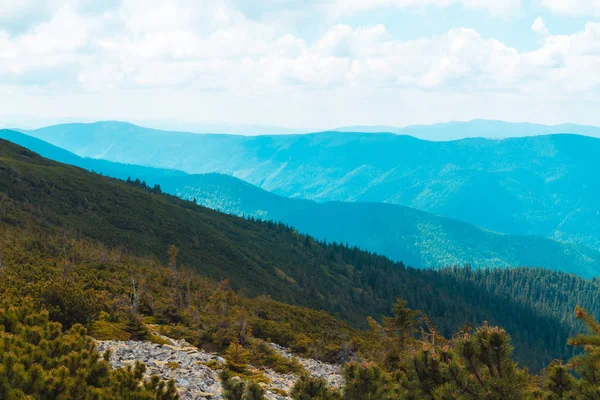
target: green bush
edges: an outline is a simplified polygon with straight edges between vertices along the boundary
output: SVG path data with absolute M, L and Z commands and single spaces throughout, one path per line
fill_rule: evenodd
M 225 400 L 266 400 L 265 391 L 261 385 L 257 383 L 244 381 L 238 376 L 233 375 L 229 370 L 223 370 L 219 375 L 223 389 L 223 396 Z
M 251 353 L 240 344 L 232 342 L 224 354 L 226 360 L 226 364 L 228 368 L 232 371 L 239 373 L 245 373 L 248 367 L 248 363 L 250 359 Z
M 66 399 L 103 399 L 170 400 L 179 398 L 173 381 L 166 383 L 157 377 L 144 381 L 145 366 L 139 363 L 124 369 L 112 370 L 108 362 L 97 353 L 93 340 L 87 336 L 85 328 L 77 323 L 64 333 L 60 323 L 50 321 L 48 311 L 36 312 L 30 301 L 19 308 L 4 302 L 0 305 L 0 399 L 22 399 L 43 400 Z
M 387 373 L 374 363 L 363 363 L 351 362 L 345 366 L 344 372 L 344 376 L 346 383 L 344 389 L 347 400 L 386 400 L 390 398 L 390 393 L 389 388 L 390 378 Z
M 125 341 L 131 339 L 131 334 L 125 330 L 122 324 L 111 322 L 104 319 L 98 319 L 91 324 L 88 330 L 88 334 L 92 337 L 98 340 L 114 340 Z
M 50 318 L 54 321 L 60 322 L 64 327 L 68 328 L 75 324 L 80 323 L 86 325 L 98 317 L 102 307 L 103 302 L 99 294 L 92 290 L 87 290 L 81 285 L 69 280 L 62 280 L 58 281 L 50 281 L 45 284 L 42 289 L 41 298 L 42 304 L 46 307 L 50 314 Z
M 252 364 L 258 367 L 266 367 L 271 369 L 278 373 L 284 374 L 289 373 L 299 373 L 302 369 L 301 364 L 294 358 L 288 358 L 278 353 L 266 343 L 263 340 L 252 339 L 250 349 Z
M 307 374 L 303 374 L 296 382 L 291 392 L 291 398 L 294 400 L 341 400 L 342 396 L 340 393 L 328 387 L 327 382 L 321 378 L 314 378 Z
M 131 313 L 128 314 L 125 326 L 125 330 L 130 334 L 130 339 L 138 341 L 147 340 L 150 338 L 150 333 L 147 327 L 140 316 Z

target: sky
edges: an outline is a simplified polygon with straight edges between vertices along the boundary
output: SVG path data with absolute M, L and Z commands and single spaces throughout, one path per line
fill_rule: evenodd
M 269 125 L 316 130 L 348 125 L 382 125 L 401 126 L 473 119 L 495 119 L 518 122 L 600 124 L 600 0 L 169 0 L 0 0 L 0 125 L 37 125 L 65 121 L 119 120 L 160 122 L 164 124 L 211 123 Z

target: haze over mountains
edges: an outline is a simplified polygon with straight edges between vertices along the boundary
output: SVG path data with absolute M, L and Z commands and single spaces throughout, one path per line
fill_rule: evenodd
M 150 185 L 160 184 L 163 191 L 190 200 L 195 199 L 201 205 L 227 213 L 283 222 L 319 239 L 346 243 L 385 255 L 396 261 L 402 261 L 414 267 L 425 267 L 469 264 L 474 266 L 497 267 L 526 266 L 541 266 L 556 270 L 576 273 L 585 277 L 592 277 L 600 274 L 600 252 L 578 245 L 561 243 L 539 237 L 516 236 L 492 232 L 463 222 L 392 204 L 327 202 L 319 203 L 310 200 L 290 199 L 273 194 L 230 176 L 219 174 L 207 174 L 191 175 L 175 170 L 165 170 L 81 157 L 40 140 L 17 132 L 5 130 L 0 132 L 0 138 L 9 140 L 51 159 L 122 179 L 128 178 L 144 180 Z
M 546 125 L 530 123 L 515 123 L 502 121 L 484 120 L 473 120 L 466 122 L 459 121 L 427 125 L 416 125 L 404 127 L 382 126 L 366 126 L 362 125 L 342 127 L 333 130 L 341 132 L 356 132 L 377 133 L 386 132 L 412 136 L 425 140 L 444 141 L 478 137 L 495 139 L 521 137 L 565 133 L 575 134 L 600 138 L 600 127 L 572 124 Z
M 533 235 L 600 249 L 600 182 L 595 173 L 600 167 L 600 139 L 583 136 L 562 134 L 498 140 L 476 138 L 445 142 L 431 142 L 394 134 L 385 134 L 326 132 L 304 135 L 281 135 L 250 137 L 231 135 L 204 135 L 153 130 L 124 123 L 104 122 L 93 124 L 73 124 L 54 126 L 27 133 L 82 156 L 198 173 L 217 172 L 235 176 L 261 188 L 286 197 L 311 199 L 317 201 L 372 202 L 397 204 L 459 220 L 490 230 L 516 235 Z
M 566 133 L 595 137 L 600 138 L 600 127 L 568 123 L 556 125 L 548 125 L 533 123 L 478 119 L 467 121 L 456 121 L 444 122 L 427 125 L 394 126 L 386 125 L 357 125 L 334 127 L 319 129 L 305 127 L 293 128 L 289 127 L 259 124 L 235 124 L 223 122 L 194 122 L 169 119 L 139 119 L 128 121 L 134 124 L 148 128 L 171 131 L 189 132 L 207 134 L 213 133 L 251 136 L 272 135 L 304 134 L 324 131 L 378 133 L 392 133 L 413 136 L 422 140 L 443 141 L 477 137 L 496 139 Z M 0 128 L 22 130 L 20 129 L 32 130 L 60 124 L 81 123 L 93 123 L 97 121 L 92 118 L 42 118 L 31 116 L 12 116 L 2 115 L 0 122 Z

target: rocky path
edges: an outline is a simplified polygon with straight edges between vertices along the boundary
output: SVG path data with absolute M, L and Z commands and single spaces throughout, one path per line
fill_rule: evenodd
M 110 349 L 111 353 L 110 363 L 115 369 L 139 361 L 147 365 L 147 376 L 157 375 L 167 380 L 174 379 L 182 400 L 222 400 L 222 389 L 218 376 L 218 372 L 208 367 L 203 363 L 221 364 L 226 361 L 214 353 L 208 353 L 193 346 L 183 340 L 179 341 L 162 336 L 169 344 L 160 345 L 149 342 L 121 341 L 97 341 L 98 350 L 101 354 Z M 270 381 L 266 387 L 267 397 L 271 400 L 281 400 L 290 398 L 281 393 L 289 393 L 298 377 L 293 374 L 280 374 L 266 368 L 263 373 Z M 295 357 L 312 376 L 325 378 L 332 386 L 337 387 L 341 386 L 343 382 L 341 367 L 309 359 Z M 280 346 L 270 344 L 274 349 L 286 357 L 293 357 L 288 350 Z

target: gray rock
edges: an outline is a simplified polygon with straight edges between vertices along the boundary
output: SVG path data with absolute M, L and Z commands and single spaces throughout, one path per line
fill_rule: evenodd
M 174 379 L 182 400 L 222 400 L 222 389 L 217 372 L 201 363 L 215 360 L 220 364 L 226 363 L 225 359 L 214 353 L 208 353 L 191 345 L 184 340 L 176 340 L 162 336 L 169 344 L 159 345 L 150 342 L 118 341 L 96 341 L 99 353 L 111 350 L 110 362 L 114 369 L 132 364 L 136 361 L 140 361 L 147 365 L 146 377 L 156 375 L 168 380 Z M 343 385 L 342 370 L 340 366 L 323 363 L 315 360 L 296 357 L 299 362 L 312 376 L 325 378 L 331 386 L 337 388 Z M 263 373 L 270 381 L 266 388 L 266 395 L 269 400 L 282 400 L 290 398 L 271 391 L 277 390 L 289 393 L 298 378 L 295 374 L 280 374 L 266 368 Z M 288 349 L 274 344 L 269 345 L 284 357 L 290 358 L 294 357 Z M 177 366 L 168 363 L 177 362 Z

